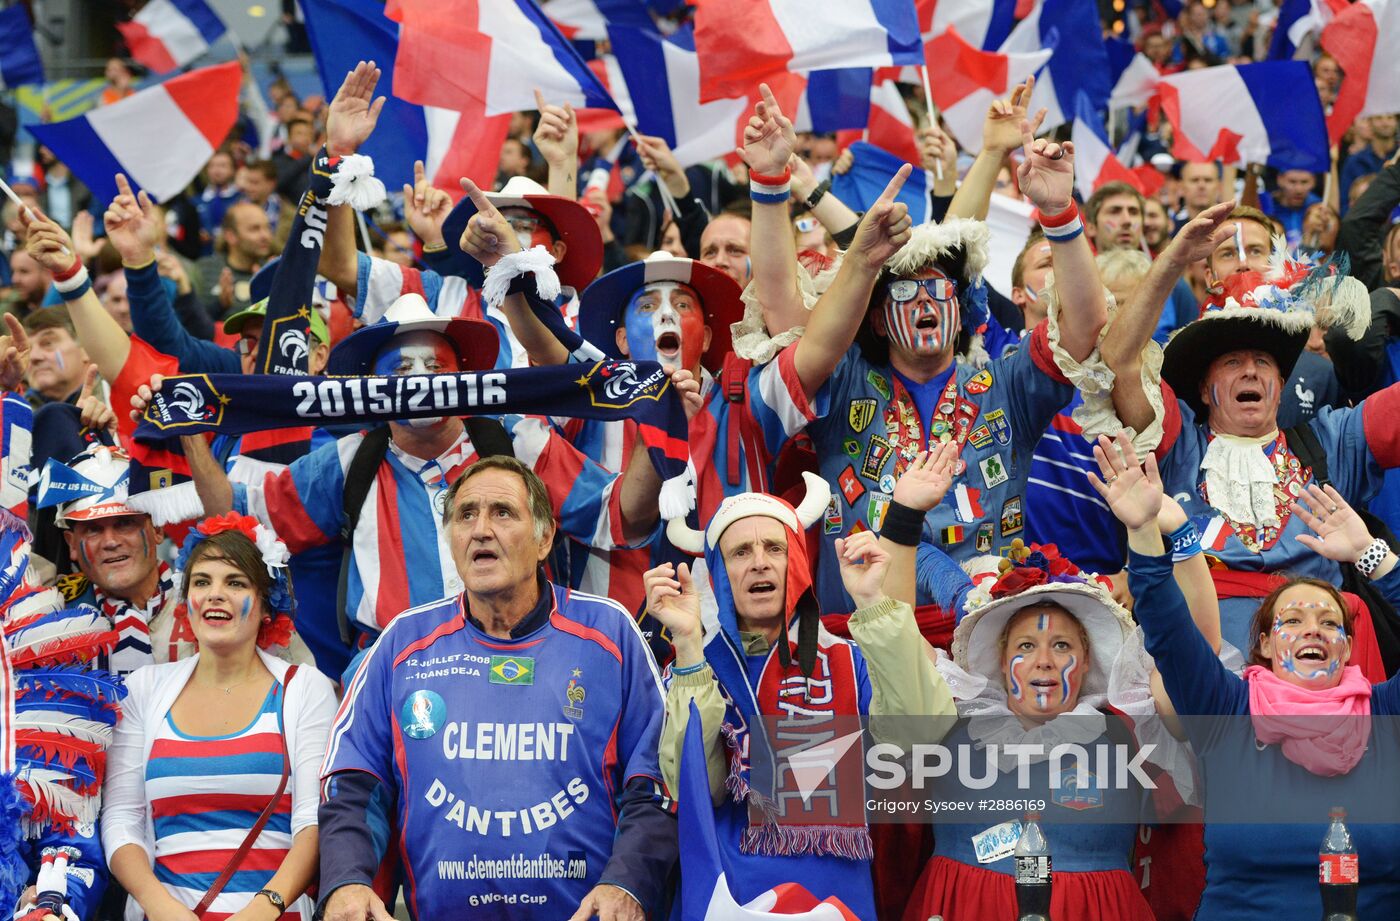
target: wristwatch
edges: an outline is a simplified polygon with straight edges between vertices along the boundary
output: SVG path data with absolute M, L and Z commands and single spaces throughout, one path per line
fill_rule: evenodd
M 283 897 L 277 892 L 273 890 L 264 888 L 258 891 L 255 896 L 260 895 L 265 897 L 279 910 L 279 917 L 286 912 L 287 908 Z

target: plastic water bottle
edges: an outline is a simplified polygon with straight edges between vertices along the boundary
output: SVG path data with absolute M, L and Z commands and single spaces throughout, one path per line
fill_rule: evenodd
M 1038 823 L 1039 812 L 1029 812 L 1026 816 L 1022 831 L 1014 851 L 1016 893 L 1019 917 L 1019 921 L 1049 921 L 1051 898 L 1051 856 L 1046 839 Z
M 1358 921 L 1356 908 L 1359 883 L 1359 870 L 1357 853 L 1350 834 L 1345 824 L 1346 810 L 1340 806 L 1330 809 L 1330 823 L 1319 851 L 1319 881 L 1324 921 Z

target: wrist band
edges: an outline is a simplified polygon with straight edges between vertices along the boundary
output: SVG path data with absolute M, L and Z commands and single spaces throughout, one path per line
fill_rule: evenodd
M 447 247 L 446 241 L 435 244 L 424 244 L 423 249 L 424 253 L 436 253 L 445 251 Z
M 60 284 L 73 278 L 85 270 L 80 258 L 75 256 L 74 261 L 68 269 L 61 273 L 55 273 L 52 278 L 56 284 Z
M 701 662 L 693 666 L 681 667 L 672 666 L 671 671 L 672 676 L 684 676 L 694 674 L 703 670 L 707 666 L 708 662 L 702 659 Z
M 779 204 L 785 204 L 790 199 L 790 190 L 791 168 L 786 166 L 782 173 L 775 175 L 768 175 L 750 171 L 750 199 L 758 203 Z
M 60 296 L 66 303 L 76 301 L 85 296 L 92 288 L 91 282 L 85 274 L 79 287 L 69 290 L 65 290 L 59 289 Z
M 1366 549 L 1356 561 L 1354 565 L 1359 573 L 1369 579 L 1389 553 L 1390 549 L 1386 541 L 1377 537 Z
M 831 181 L 827 179 L 819 183 L 808 196 L 805 201 L 806 206 L 810 210 L 815 208 L 822 199 L 831 189 Z
M 81 263 L 75 263 L 77 270 L 66 273 L 63 278 L 54 277 L 54 285 L 65 301 L 78 299 L 86 290 L 91 288 L 89 273 Z
M 887 509 L 884 522 L 879 532 L 880 536 L 902 546 L 917 546 L 921 539 L 925 517 L 925 513 L 902 504 L 892 499 Z
M 1083 233 L 1083 226 L 1077 205 L 1071 202 L 1070 206 L 1064 211 L 1056 215 L 1050 216 L 1041 213 L 1039 217 L 1039 223 L 1047 239 L 1053 243 L 1066 243 Z
M 1179 563 L 1202 552 L 1199 537 L 1199 532 L 1193 521 L 1189 520 L 1169 535 L 1173 563 Z

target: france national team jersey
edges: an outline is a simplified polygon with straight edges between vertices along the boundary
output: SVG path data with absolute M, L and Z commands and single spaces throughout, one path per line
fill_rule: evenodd
M 850 349 L 815 399 L 815 420 L 807 427 L 816 447 L 821 474 L 834 488 L 823 522 L 823 543 L 815 587 L 824 612 L 853 611 L 854 607 L 842 586 L 834 547 L 835 538 L 862 530 L 880 530 L 897 479 L 919 452 L 950 438 L 961 442 L 964 467 L 943 502 L 927 515 L 923 537 L 958 560 L 985 553 L 998 554 L 1024 533 L 1026 485 L 1036 444 L 1054 416 L 1075 392 L 1052 361 L 1043 323 L 1018 347 L 980 370 L 959 360 L 929 415 L 928 432 L 913 398 L 889 366 L 867 362 L 858 344 Z M 922 586 L 919 602 L 928 600 Z
M 416 921 L 449 918 L 565 919 L 574 913 L 584 895 L 598 882 L 611 853 L 617 824 L 616 799 L 629 779 L 640 776 L 662 783 L 656 755 L 664 707 L 659 675 L 631 616 L 611 601 L 546 584 L 554 604 L 545 625 L 521 638 L 504 640 L 488 636 L 469 621 L 460 596 L 410 610 L 393 619 L 360 666 L 341 705 L 322 772 L 363 771 L 374 775 L 396 799 L 394 820 L 409 912 Z

